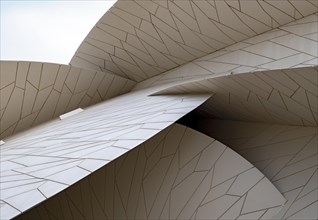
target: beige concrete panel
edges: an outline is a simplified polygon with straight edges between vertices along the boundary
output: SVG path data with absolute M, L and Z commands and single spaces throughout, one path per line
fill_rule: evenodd
M 166 94 L 209 93 L 214 94 L 210 99 L 195 111 L 205 117 L 236 120 L 267 122 L 278 124 L 286 124 L 310 126 L 317 126 L 317 109 L 314 104 L 318 98 L 317 90 L 318 86 L 316 78 L 318 77 L 317 67 L 303 67 L 290 70 L 277 70 L 238 74 L 215 77 L 204 77 L 203 79 L 191 80 L 187 83 L 179 82 L 163 85 L 164 89 L 154 94 Z
M 317 127 L 310 127 L 294 126 L 244 122 L 220 120 L 210 120 L 204 119 L 199 123 L 197 128 L 210 136 L 214 137 L 230 147 L 252 163 L 262 171 L 284 196 L 288 200 L 283 208 L 273 219 L 317 219 L 317 213 L 313 207 L 318 199 L 317 192 L 317 135 Z M 266 214 L 263 215 L 266 220 Z
M 178 124 L 174 124 L 131 151 L 115 160 L 92 174 L 36 207 L 20 215 L 17 219 L 35 218 L 43 209 L 42 217 L 51 216 L 55 219 L 68 219 L 67 214 L 63 217 L 58 213 L 70 212 L 79 219 L 209 219 L 259 219 L 266 211 L 268 219 L 279 211 L 279 207 L 284 204 L 285 200 L 273 185 L 257 169 L 236 153 L 219 142 L 194 130 Z M 207 150 L 210 151 L 218 146 L 224 149 L 219 155 L 220 159 L 216 160 L 203 171 L 197 171 L 197 160 L 203 157 Z M 190 155 L 187 164 L 181 167 L 179 154 Z M 177 148 L 168 156 L 162 156 L 162 148 Z M 231 176 L 229 180 L 218 182 L 215 187 L 213 184 L 214 179 L 223 179 L 224 175 Z M 73 208 L 68 211 L 62 209 L 63 204 L 70 204 Z M 154 155 L 159 153 L 159 157 L 153 166 Z M 174 136 L 183 133 L 182 137 L 175 141 Z M 200 150 L 194 151 L 188 145 Z M 209 140 L 210 145 L 201 139 Z M 59 179 L 65 181 L 72 177 Z M 200 166 L 210 161 L 205 160 Z M 153 152 L 147 156 L 146 151 Z M 235 167 L 245 167 L 239 170 Z M 47 190 L 42 185 L 41 190 Z M 221 172 L 215 172 L 215 168 Z M 68 170 L 64 172 L 72 172 Z
M 91 102 L 92 94 L 96 93 L 98 86 L 102 86 L 106 93 L 101 96 L 101 100 L 105 100 L 130 91 L 134 84 L 131 80 L 126 79 L 107 73 L 81 69 L 65 65 L 46 63 L 28 62 L 6 61 L 1 61 L 1 88 L 0 92 L 1 96 L 1 130 L 0 134 L 1 138 L 5 138 L 11 135 L 24 130 L 33 126 L 50 120 L 57 117 L 62 114 L 80 107 L 85 107 L 89 106 Z M 105 79 L 113 78 L 106 83 L 101 84 L 100 76 Z
M 1 148 L 1 168 L 6 169 L 0 172 L 6 184 L 1 184 L 1 200 L 5 201 L 10 200 L 7 204 L 16 205 L 21 212 L 26 211 L 22 208 L 32 206 L 43 201 L 44 197 L 35 197 L 34 203 L 28 204 L 27 198 L 28 194 L 22 194 L 29 192 L 38 191 L 38 187 L 48 182 L 57 182 L 61 185 L 47 184 L 48 189 L 42 187 L 42 191 L 47 191 L 50 197 L 91 173 L 140 144 L 165 128 L 207 100 L 210 95 L 162 96 L 149 96 L 152 91 L 145 91 L 126 94 L 86 109 L 80 113 L 64 119 L 45 123 L 21 133 L 10 137 Z M 43 107 L 47 113 L 53 114 L 51 104 L 57 101 L 58 93 L 54 89 Z M 124 178 L 119 178 L 118 189 L 126 204 L 128 200 L 128 192 L 125 183 L 130 182 Z M 30 179 L 18 181 L 5 181 L 16 171 L 23 175 L 29 175 Z M 163 173 L 167 172 L 160 165 L 147 163 L 152 171 L 156 168 Z M 34 123 L 43 120 L 43 115 L 32 116 Z M 154 154 L 149 159 L 157 157 L 161 159 L 161 150 L 158 154 Z M 169 155 L 167 159 L 176 153 L 166 150 Z M 151 183 L 149 189 L 152 193 L 155 185 Z M 115 205 L 120 207 L 124 204 L 118 201 Z M 25 120 L 23 125 L 18 126 L 24 126 L 31 121 Z M 148 177 L 155 176 L 159 176 L 152 172 Z M 21 198 L 15 202 L 14 197 Z M 156 127 L 151 125 L 161 123 Z M 162 164 L 169 165 L 168 161 Z M 19 201 L 25 198 L 25 202 Z M 147 212 L 151 211 L 147 206 Z M 151 197 L 150 202 L 155 197 Z M 21 207 L 20 202 L 24 203 Z M 161 188 L 159 184 L 157 189 Z
M 225 47 L 274 29 L 317 12 L 317 6 L 308 0 L 304 0 L 303 4 L 293 1 L 282 0 L 278 3 L 274 1 L 255 1 L 248 0 L 228 1 L 222 0 L 218 1 L 172 0 L 162 1 L 146 1 L 132 0 L 130 1 L 118 1 L 100 20 L 90 32 L 75 54 L 71 61 L 72 65 L 99 70 L 106 69 L 116 74 L 138 82 L 159 74 L 195 59 L 214 52 Z M 293 61 L 301 59 L 308 61 L 311 56 L 317 56 L 314 43 L 310 39 L 299 36 L 307 34 L 309 30 L 315 31 L 314 28 L 306 28 L 307 24 L 301 29 L 296 22 L 295 27 L 291 26 L 286 29 L 290 35 L 282 36 L 282 39 L 277 39 L 280 45 L 271 44 L 272 51 L 269 46 L 265 53 L 268 57 L 258 57 L 259 51 L 257 47 L 249 48 L 255 53 L 248 55 L 254 59 L 248 59 L 244 61 L 244 57 L 233 56 L 235 60 L 245 64 L 257 58 L 261 61 L 276 61 L 268 58 L 279 59 L 301 51 L 312 55 L 308 57 L 296 57 Z M 95 39 L 119 50 L 128 51 L 127 44 L 131 45 L 129 52 L 130 56 L 123 56 L 110 50 L 105 50 L 104 46 L 95 44 L 93 48 L 86 45 L 91 39 Z M 136 60 L 132 61 L 131 56 L 140 57 L 140 51 L 145 52 L 148 58 L 145 62 L 155 68 L 161 68 L 161 70 L 148 75 L 146 66 L 140 66 Z M 274 63 L 270 65 L 265 68 L 276 68 L 284 63 Z M 280 49 L 276 56 L 268 56 L 274 52 Z M 288 60 L 283 65 L 291 65 L 292 60 Z M 110 61 L 113 65 L 104 66 L 106 61 Z M 133 37 L 137 43 L 132 43 Z M 291 43 L 297 39 L 297 44 Z M 307 19 L 307 23 L 314 22 Z

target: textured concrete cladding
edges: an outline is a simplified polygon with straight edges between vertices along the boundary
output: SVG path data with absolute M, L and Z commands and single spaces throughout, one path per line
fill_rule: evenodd
M 21 218 L 90 219 L 99 217 L 111 219 L 160 219 L 176 218 L 185 219 L 269 219 L 278 212 L 285 200 L 269 181 L 289 200 L 275 218 L 282 219 L 317 219 L 316 205 L 317 201 L 317 138 L 318 62 L 317 0 L 266 0 L 262 1 L 244 0 L 161 0 L 157 1 L 119 0 L 110 11 L 105 14 L 85 39 L 71 61 L 72 66 L 29 62 L 1 62 L 1 103 L 0 107 L 1 135 L 8 135 L 50 119 L 78 107 L 94 106 L 61 121 L 53 121 L 7 138 L 1 148 L 1 195 L 0 207 L 1 219 L 11 218 L 22 213 Z M 195 108 L 196 117 L 220 118 L 221 122 L 213 120 L 211 124 L 199 123 L 201 129 L 225 142 L 247 158 L 253 165 L 219 142 L 196 131 L 177 125 L 164 129 Z M 274 124 L 230 122 L 225 120 L 238 120 L 258 122 L 269 122 Z M 31 210 L 27 216 L 24 212 L 41 202 L 45 203 Z M 255 167 L 265 173 L 265 178 Z
M 223 75 L 244 73 L 260 71 L 290 69 L 299 67 L 314 66 L 318 66 L 318 27 L 317 25 L 318 17 L 316 13 L 270 31 L 234 44 L 218 51 L 199 58 L 193 61 L 139 83 L 135 86 L 134 90 L 147 87 L 161 85 L 174 80 L 180 82 L 192 81 L 195 79 L 201 79 Z M 289 79 L 285 78 L 286 83 L 290 83 Z M 282 78 L 278 74 L 276 78 Z
M 296 220 L 303 219 L 317 219 L 317 203 L 318 199 L 317 186 L 318 177 L 317 176 L 317 165 L 318 161 L 317 154 L 318 138 L 317 127 L 292 126 L 261 123 L 253 123 L 241 121 L 219 120 L 205 120 L 199 120 L 195 129 L 215 138 L 237 152 L 254 165 L 272 182 L 288 201 L 286 203 L 283 208 L 273 219 L 292 219 Z
M 136 147 L 180 118 L 207 100 L 210 95 L 160 96 L 150 96 L 146 90 L 126 94 L 98 104 L 64 120 L 49 122 L 42 126 L 34 127 L 26 132 L 10 137 L 0 149 L 1 161 L 0 198 L 2 202 L 0 213 L 2 219 L 12 218 L 61 191 L 100 168 L 121 155 Z
M 250 218 L 267 220 L 281 209 L 286 200 L 264 175 L 242 157 L 223 144 L 199 132 L 181 125 L 174 124 L 117 160 L 93 173 L 93 174 L 17 218 L 18 219 L 39 219 L 43 216 L 52 216 L 52 219 L 67 220 L 72 216 L 76 219 L 159 219 L 165 220 L 170 219 L 245 219 Z M 262 199 L 258 198 L 262 193 Z
M 47 121 L 56 118 L 60 115 L 77 108 L 83 108 L 130 91 L 135 84 L 133 81 L 108 73 L 97 71 L 83 69 L 66 65 L 48 63 L 30 62 L 4 61 L 0 61 L 0 98 L 0 118 L 1 122 L 0 129 L 0 137 L 3 138 Z
M 225 47 L 252 37 L 317 12 L 317 2 L 313 0 L 299 0 L 262 1 L 240 0 L 235 1 L 175 0 L 146 1 L 136 0 L 119 0 L 114 5 L 99 21 L 81 44 L 71 61 L 71 65 L 102 71 L 111 72 L 129 79 L 139 82 L 154 76 Z M 282 38 L 280 42 L 287 42 Z
M 214 94 L 211 98 L 197 109 L 194 111 L 206 117 L 224 119 L 265 122 L 269 123 L 310 126 L 318 126 L 318 90 L 318 67 L 303 67 L 283 70 L 263 71 L 222 76 L 212 76 L 190 81 L 177 85 L 169 85 L 164 89 L 156 93 L 157 95 L 174 94 L 188 94 L 209 93 Z
M 3 138 L 56 117 L 75 108 L 88 106 L 124 93 L 129 91 L 137 84 L 132 81 L 110 73 L 83 69 L 62 65 L 31 62 L 9 62 L 1 61 L 1 103 L 0 112 L 1 126 L 0 131 Z M 229 73 L 233 74 L 278 69 L 288 69 L 300 67 L 317 65 L 318 60 L 317 27 L 317 13 L 251 38 L 247 39 L 218 51 L 197 59 L 172 70 L 146 80 L 135 87 L 137 89 L 166 84 L 172 86 L 188 81 L 222 75 Z M 243 85 L 232 85 L 240 90 L 250 91 L 250 86 L 254 87 L 258 95 L 269 97 L 269 92 L 278 108 L 288 108 L 293 111 L 303 107 L 307 108 L 309 103 L 303 103 L 303 89 L 292 96 L 300 103 L 288 102 L 286 107 L 280 99 L 278 92 L 271 93 L 271 89 L 277 89 L 288 97 L 298 89 L 298 83 L 303 88 L 309 89 L 308 98 L 312 112 L 298 114 L 304 121 L 295 118 L 289 114 L 280 114 L 292 119 L 292 123 L 310 125 L 316 124 L 315 116 L 317 112 L 315 106 L 316 89 L 315 79 L 316 75 L 312 70 L 312 74 L 306 73 L 307 79 L 303 79 L 304 75 L 295 73 L 289 70 L 284 72 L 280 70 L 276 72 L 258 74 L 253 80 L 249 78 L 246 83 L 237 77 L 241 81 L 234 84 L 245 84 Z M 282 123 L 277 117 L 266 116 L 272 121 Z M 195 83 L 196 87 L 201 91 L 210 91 Z M 259 89 L 250 84 L 251 80 L 258 85 Z M 295 76 L 293 80 L 288 78 Z M 286 86 L 280 86 L 281 82 Z M 267 105 L 267 109 L 273 109 Z M 234 117 L 240 117 L 237 113 Z

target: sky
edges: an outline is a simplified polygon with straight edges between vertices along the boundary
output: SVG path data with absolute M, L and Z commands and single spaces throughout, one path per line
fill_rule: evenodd
M 0 41 L 0 60 L 13 60 L 36 61 L 68 64 L 76 50 L 85 37 L 100 18 L 117 0 L 84 1 L 86 0 L 75 1 L 71 0 L 58 1 L 56 0 L 38 0 L 32 1 L 22 0 L 18 1 L 12 0 L 1 0 L 0 23 L 1 32 Z

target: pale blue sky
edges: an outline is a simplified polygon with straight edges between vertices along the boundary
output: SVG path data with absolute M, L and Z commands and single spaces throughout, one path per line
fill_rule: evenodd
M 1 53 L 0 60 L 21 60 L 49 62 L 68 64 L 75 51 L 91 29 L 105 12 L 114 4 L 115 0 L 91 1 L 73 1 L 69 0 L 63 1 L 50 0 L 46 1 L 41 0 L 35 1 L 19 0 L 21 1 L 7 0 L 1 0 L 1 34 L 0 43 Z

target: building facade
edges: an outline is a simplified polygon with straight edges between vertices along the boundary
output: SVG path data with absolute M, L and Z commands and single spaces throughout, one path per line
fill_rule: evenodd
M 316 0 L 148 0 L 118 0 L 95 25 L 79 47 L 68 65 L 35 62 L 1 61 L 0 93 L 1 97 L 0 114 L 1 155 L 0 206 L 1 219 L 245 219 L 317 219 L 318 92 L 318 5 Z

